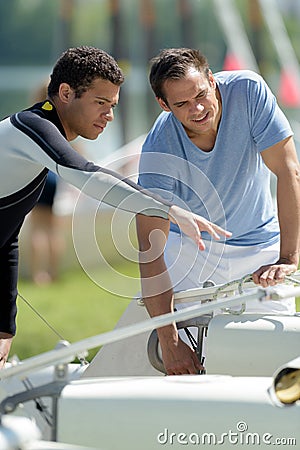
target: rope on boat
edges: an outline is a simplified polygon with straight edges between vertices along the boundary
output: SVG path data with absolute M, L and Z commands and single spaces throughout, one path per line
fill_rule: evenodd
M 45 323 L 48 328 L 52 330 L 54 334 L 62 340 L 66 340 L 65 339 L 44 317 L 40 314 L 36 308 L 35 309 L 31 303 L 27 300 L 26 300 L 24 296 L 18 292 L 18 296 L 22 299 L 33 312 Z
M 228 292 L 222 292 L 229 287 L 237 285 L 237 289 L 239 294 L 243 294 L 244 292 L 245 283 L 253 282 L 253 278 L 251 274 L 247 274 L 239 279 L 234 280 L 223 284 L 218 287 L 213 295 L 213 300 L 217 300 L 221 294 L 228 296 Z M 230 308 L 223 308 L 223 311 L 236 315 L 242 314 L 245 311 L 246 307 L 245 303 L 243 303 L 240 310 L 233 310 Z M 285 275 L 285 281 L 293 283 L 293 284 L 300 285 L 300 279 L 295 278 L 291 275 Z
M 18 295 L 34 313 L 38 316 L 51 331 L 62 341 L 68 341 L 59 333 L 55 327 L 51 325 L 49 321 L 44 317 L 42 315 L 23 295 L 18 292 Z M 88 362 L 83 354 L 79 354 L 81 355 L 77 355 L 77 358 L 82 365 L 84 365 L 88 364 Z
M 289 281 L 297 285 L 300 285 L 300 277 L 299 279 L 291 275 L 287 275 L 289 276 L 285 276 L 285 280 Z M 299 270 L 298 272 L 295 272 L 299 274 L 300 272 Z

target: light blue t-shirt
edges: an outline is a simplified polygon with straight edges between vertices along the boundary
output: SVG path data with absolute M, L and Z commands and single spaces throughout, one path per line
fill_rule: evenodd
M 182 125 L 172 113 L 162 112 L 149 133 L 142 148 L 139 182 L 142 186 L 158 193 L 163 197 L 212 221 L 232 232 L 232 237 L 226 240 L 226 244 L 243 246 L 256 245 L 269 245 L 279 240 L 279 226 L 270 191 L 270 172 L 263 162 L 260 152 L 293 134 L 288 121 L 278 106 L 274 96 L 262 78 L 256 73 L 249 71 L 225 71 L 214 74 L 222 99 L 222 115 L 215 144 L 210 152 L 202 151 L 189 139 Z M 171 223 L 171 230 L 179 232 L 179 228 Z M 209 239 L 208 235 L 202 237 Z

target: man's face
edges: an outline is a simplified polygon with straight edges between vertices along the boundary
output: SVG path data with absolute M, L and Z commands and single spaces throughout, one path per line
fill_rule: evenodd
M 68 140 L 72 140 L 79 136 L 92 140 L 96 139 L 104 130 L 108 122 L 112 121 L 114 117 L 113 108 L 117 105 L 119 98 L 119 92 L 120 88 L 109 81 L 98 78 L 92 83 L 91 87 L 78 98 L 75 97 L 75 92 L 69 87 L 70 90 L 67 96 L 67 100 L 63 102 L 63 107 L 61 111 L 61 120 L 67 135 Z
M 183 79 L 175 80 L 167 80 L 163 87 L 167 102 L 166 104 L 162 99 L 158 99 L 160 106 L 166 111 L 172 111 L 176 118 L 181 122 L 190 138 L 201 135 L 216 133 L 221 114 L 221 105 L 218 98 L 218 93 L 215 81 L 211 72 L 209 74 L 209 78 L 204 74 L 191 67 Z

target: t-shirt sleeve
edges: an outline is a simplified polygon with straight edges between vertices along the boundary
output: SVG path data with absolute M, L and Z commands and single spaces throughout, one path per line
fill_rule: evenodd
M 248 99 L 250 112 L 249 117 L 252 135 L 257 147 L 260 152 L 294 134 L 293 133 L 289 123 L 283 112 L 280 108 L 274 95 L 262 77 L 258 75 L 249 80 L 248 93 Z
M 173 192 L 174 180 L 171 176 L 166 173 L 164 174 L 166 166 L 163 165 L 163 160 L 166 159 L 163 154 L 159 154 L 147 153 L 142 152 L 140 160 L 138 184 L 142 187 L 157 195 L 161 196 L 162 198 L 171 203 L 173 202 Z

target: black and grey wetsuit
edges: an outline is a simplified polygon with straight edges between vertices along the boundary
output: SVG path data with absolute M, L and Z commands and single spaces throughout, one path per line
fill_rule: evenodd
M 147 195 L 140 187 L 128 180 L 123 180 L 119 174 L 98 166 L 88 161 L 76 152 L 66 139 L 64 131 L 54 106 L 50 102 L 46 101 L 11 116 L 0 122 L 0 299 L 1 303 L 0 312 L 0 331 L 15 334 L 15 324 L 18 268 L 18 235 L 26 214 L 33 208 L 43 189 L 47 173 L 49 169 L 90 196 L 114 207 L 136 213 L 167 218 L 170 204 L 155 197 L 151 194 Z

